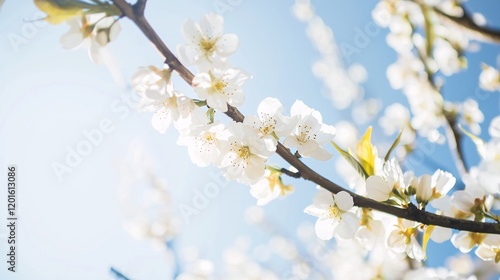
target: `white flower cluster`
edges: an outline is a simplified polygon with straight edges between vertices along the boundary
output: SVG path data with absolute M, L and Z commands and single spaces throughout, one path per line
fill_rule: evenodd
M 485 119 L 474 101 L 468 100 L 461 104 L 453 104 L 445 103 L 440 93 L 441 80 L 434 74 L 438 72 L 445 76 L 449 76 L 458 72 L 467 66 L 466 60 L 462 53 L 469 47 L 469 38 L 454 25 L 441 22 L 434 10 L 434 8 L 451 15 L 455 15 L 463 13 L 461 6 L 455 1 L 426 1 L 418 2 L 414 1 L 384 0 L 378 3 L 372 14 L 374 19 L 380 26 L 389 28 L 390 32 L 387 36 L 387 42 L 398 54 L 398 60 L 387 68 L 387 75 L 391 85 L 395 89 L 400 89 L 405 93 L 412 112 L 411 127 L 433 142 L 442 142 L 443 138 L 438 129 L 446 123 L 444 113 L 451 114 L 459 114 L 465 124 L 469 125 L 471 130 L 478 131 L 479 124 Z M 483 87 L 495 90 L 495 76 L 489 68 L 481 77 Z M 391 15 L 389 18 L 382 18 L 376 16 L 382 13 Z
M 232 122 L 225 124 L 214 119 L 215 111 L 228 112 L 229 106 L 236 107 L 244 102 L 243 84 L 251 77 L 239 69 L 231 67 L 227 57 L 238 48 L 238 38 L 235 34 L 223 34 L 223 17 L 213 14 L 206 14 L 199 23 L 188 20 L 183 27 L 183 33 L 188 43 L 178 48 L 181 59 L 187 63 L 195 63 L 200 72 L 195 75 L 192 83 L 199 99 L 193 99 L 176 91 L 170 79 L 171 69 L 161 69 L 151 66 L 139 70 L 132 79 L 132 86 L 141 97 L 139 109 L 154 112 L 151 125 L 161 133 L 165 133 L 170 124 L 174 124 L 180 134 L 178 144 L 187 147 L 193 163 L 202 167 L 213 164 L 225 171 L 225 178 L 251 185 L 251 194 L 257 198 L 260 205 L 266 204 L 280 195 L 289 192 L 292 188 L 283 184 L 280 177 L 281 173 L 278 169 L 266 167 L 267 159 L 276 152 L 276 148 L 281 138 L 286 147 L 295 149 L 303 157 L 309 157 L 319 160 L 328 160 L 332 155 L 322 147 L 335 136 L 335 127 L 324 124 L 320 112 L 306 106 L 302 101 L 296 101 L 291 108 L 290 115 L 286 116 L 281 102 L 274 98 L 266 98 L 259 105 L 257 115 L 246 117 L 242 123 Z

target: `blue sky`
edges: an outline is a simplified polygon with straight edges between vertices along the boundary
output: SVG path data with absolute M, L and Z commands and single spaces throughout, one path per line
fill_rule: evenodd
M 32 20 L 41 16 L 30 1 L 6 1 L 0 12 L 0 85 L 0 128 L 0 162 L 3 167 L 15 163 L 19 168 L 19 271 L 14 277 L 6 272 L 5 263 L 0 264 L 0 279 L 109 279 L 109 266 L 119 267 L 135 279 L 164 279 L 169 272 L 165 265 L 165 256 L 152 249 L 148 242 L 134 240 L 121 227 L 126 217 L 118 199 L 121 175 L 116 165 L 127 153 L 132 143 L 141 142 L 153 157 L 158 175 L 165 178 L 177 205 L 192 203 L 193 189 L 199 189 L 211 182 L 215 168 L 201 169 L 192 164 L 185 149 L 176 145 L 177 134 L 172 128 L 164 135 L 158 134 L 150 125 L 151 114 L 134 112 L 125 102 L 133 94 L 127 85 L 116 83 L 105 66 L 92 64 L 84 50 L 66 51 L 59 46 L 59 38 L 68 28 L 65 24 L 54 26 Z M 240 48 L 232 58 L 232 64 L 254 75 L 245 87 L 247 100 L 240 110 L 246 114 L 253 113 L 262 99 L 269 96 L 280 98 L 287 110 L 297 98 L 322 112 L 324 121 L 331 124 L 350 117 L 350 111 L 337 111 L 323 94 L 323 85 L 311 74 L 311 64 L 320 57 L 305 35 L 305 26 L 293 18 L 290 11 L 291 1 L 242 0 L 225 15 L 225 31 L 236 33 L 240 38 Z M 183 225 L 179 246 L 195 246 L 200 248 L 202 256 L 220 263 L 222 251 L 241 235 L 250 236 L 255 244 L 268 238 L 261 230 L 250 226 L 243 219 L 245 208 L 255 204 L 246 187 L 232 182 L 198 215 L 188 224 Z M 364 85 L 366 97 L 381 98 L 385 107 L 395 101 L 406 103 L 402 93 L 391 90 L 384 71 L 396 58 L 396 54 L 385 44 L 386 30 L 381 30 L 360 53 L 344 59 L 346 64 L 359 63 L 367 67 L 368 79 Z M 482 136 L 486 137 L 488 120 L 499 113 L 499 93 L 484 94 L 477 85 L 481 61 L 495 66 L 500 49 L 494 45 L 482 45 L 481 52 L 468 54 L 469 68 L 446 81 L 444 95 L 451 100 L 460 101 L 479 92 L 482 99 L 476 98 L 486 117 Z M 205 12 L 215 12 L 214 1 L 203 0 L 169 1 L 149 0 L 145 16 L 172 50 L 183 41 L 179 28 L 187 18 L 198 20 Z M 313 1 L 317 12 L 334 31 L 338 43 L 353 43 L 356 28 L 363 28 L 372 21 L 370 13 L 376 2 L 356 0 L 347 2 Z M 149 65 L 161 66 L 162 59 L 142 34 L 127 20 L 122 20 L 122 34 L 109 47 L 124 80 L 128 81 L 138 67 Z M 271 220 L 293 235 L 298 224 L 305 222 L 313 223 L 315 218 L 302 213 L 315 194 L 315 185 L 303 181 L 286 178 L 286 182 L 295 184 L 296 192 L 284 200 L 275 201 L 264 208 Z M 84 132 L 98 129 L 103 121 L 113 127 L 72 172 L 59 181 L 52 168 L 54 162 L 64 162 L 66 156 L 85 136 Z M 500 26 L 496 11 L 500 10 L 499 2 L 471 1 L 467 5 L 472 10 L 483 13 L 493 26 Z M 431 244 L 429 264 L 443 265 L 445 256 L 454 250 L 449 243 L 445 245 Z M 432 157 L 455 175 L 446 146 L 438 147 Z M 334 170 L 333 160 L 322 165 L 308 161 L 319 171 L 335 181 L 341 180 Z M 471 141 L 466 141 L 466 160 L 474 166 L 478 159 Z M 176 85 L 181 92 L 192 95 L 192 90 L 179 80 Z M 379 129 L 373 142 L 387 141 Z M 5 209 L 5 198 L 1 193 L 0 209 Z M 6 233 L 2 226 L 0 233 L 1 243 Z M 434 172 L 420 167 L 417 173 Z

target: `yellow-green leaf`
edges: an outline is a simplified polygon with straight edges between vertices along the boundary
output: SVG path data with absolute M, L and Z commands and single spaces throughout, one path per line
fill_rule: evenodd
M 458 125 L 458 126 L 462 132 L 466 135 L 473 141 L 476 146 L 478 152 L 480 156 L 484 158 L 485 157 L 486 149 L 486 145 L 484 141 L 482 139 L 466 130 L 460 125 Z
M 356 155 L 359 160 L 361 165 L 368 175 L 368 176 L 375 175 L 375 152 L 371 140 L 372 127 L 370 125 L 361 140 L 358 144 L 356 148 Z
M 366 180 L 369 176 L 362 166 L 351 154 L 351 153 L 346 151 L 341 148 L 335 143 L 332 141 L 330 141 L 331 143 L 335 148 L 357 172 L 357 173 L 361 176 Z
M 403 128 L 402 128 L 399 133 L 397 137 L 391 146 L 386 155 L 384 159 L 384 162 L 387 162 L 389 159 L 390 155 L 395 148 L 396 148 L 399 143 L 403 132 Z
M 434 231 L 434 227 L 433 225 L 429 225 L 425 227 L 425 229 L 424 234 L 422 240 L 422 247 L 424 254 L 424 259 L 426 259 L 426 250 L 428 242 L 431 236 L 433 229 Z
M 47 14 L 46 21 L 52 24 L 59 24 L 73 17 L 81 15 L 83 12 L 83 8 L 76 5 L 71 5 L 71 2 L 66 1 L 60 2 L 56 0 L 34 0 L 35 5 L 43 12 Z

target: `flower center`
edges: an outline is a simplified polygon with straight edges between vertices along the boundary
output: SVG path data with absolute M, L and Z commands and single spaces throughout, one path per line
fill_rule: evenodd
M 210 143 L 210 144 L 215 142 L 215 138 L 213 133 L 209 132 L 205 132 L 203 135 L 203 139 L 208 143 Z
M 248 159 L 249 158 L 251 154 L 250 149 L 248 146 L 241 146 L 237 151 L 238 158 L 239 157 L 244 159 Z
M 206 39 L 204 38 L 200 40 L 199 45 L 200 47 L 205 53 L 210 54 L 215 50 L 215 48 L 216 40 Z
M 303 125 L 298 125 L 298 126 L 300 133 L 301 134 L 297 135 L 297 141 L 302 144 L 303 144 L 306 142 L 311 139 L 315 140 L 317 136 L 316 134 L 308 135 L 310 134 L 312 130 L 312 126 L 307 125 L 301 126 Z
M 220 80 L 218 80 L 214 85 L 215 90 L 219 92 L 222 92 L 226 86 L 228 84 L 226 83 L 225 83 Z
M 334 206 L 330 206 L 329 209 L 328 214 L 329 212 L 330 217 L 335 218 L 341 219 L 341 212 L 338 207 Z

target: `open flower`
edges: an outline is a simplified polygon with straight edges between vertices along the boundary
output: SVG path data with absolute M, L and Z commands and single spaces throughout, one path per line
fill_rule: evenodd
M 495 261 L 495 263 L 499 263 L 500 261 L 500 236 L 498 235 L 487 235 L 484 239 L 481 244 L 475 252 L 476 255 L 480 258 L 485 261 Z
M 102 63 L 102 56 L 101 49 L 116 38 L 121 30 L 119 22 L 112 17 L 108 17 L 103 13 L 98 14 L 92 14 L 80 17 L 76 17 L 70 18 L 67 22 L 71 29 L 63 35 L 60 40 L 61 45 L 66 49 L 76 49 L 84 45 L 88 50 L 89 55 L 93 62 L 98 63 Z
M 228 68 L 230 69 L 213 69 L 205 73 L 200 73 L 195 76 L 193 80 L 193 85 L 200 98 L 206 99 L 207 105 L 219 111 L 226 112 L 228 109 L 227 104 L 234 106 L 238 106 L 244 103 L 244 96 L 242 88 L 243 82 L 252 77 L 238 69 Z
M 453 235 L 451 239 L 451 243 L 463 253 L 467 253 L 471 251 L 476 245 L 481 245 L 486 236 L 487 235 L 479 233 L 462 231 L 458 233 Z
M 196 105 L 194 104 L 193 100 L 177 92 L 171 92 L 163 94 L 156 91 L 147 91 L 138 106 L 138 110 L 143 111 L 154 111 L 155 113 L 152 118 L 152 125 L 159 133 L 165 133 L 172 122 L 176 122 L 181 118 L 187 118 L 190 113 L 194 110 Z
M 271 201 L 279 197 L 280 195 L 283 196 L 287 195 L 289 193 L 293 192 L 293 187 L 290 185 L 286 185 L 282 182 L 281 177 L 281 173 L 277 171 L 271 170 L 266 170 L 264 177 L 258 180 L 257 183 L 251 185 L 250 193 L 253 197 L 257 199 L 257 205 L 262 206 L 266 205 Z
M 168 68 L 162 70 L 154 66 L 147 66 L 139 69 L 134 75 L 131 82 L 132 87 L 140 96 L 144 96 L 146 91 L 155 92 L 158 94 L 166 94 L 173 91 L 173 86 L 171 82 L 171 75 L 172 71 Z
M 266 137 L 271 138 L 277 145 L 277 138 L 288 136 L 295 126 L 295 119 L 288 117 L 282 116 L 283 108 L 281 102 L 277 99 L 268 97 L 261 102 L 258 107 L 258 117 L 254 116 L 245 116 L 244 123 L 254 128 L 260 136 L 261 138 Z
M 254 183 L 265 174 L 265 163 L 267 159 L 274 151 L 273 143 L 267 139 L 260 139 L 260 137 L 254 133 L 252 128 L 241 123 L 232 122 L 228 125 L 228 129 L 231 135 L 228 139 L 226 147 L 221 156 L 220 167 L 226 170 L 225 176 L 230 180 L 236 179 L 240 182 L 247 183 Z
M 177 144 L 189 147 L 188 148 L 188 153 L 193 163 L 201 167 L 205 167 L 212 163 L 215 163 L 219 158 L 229 135 L 224 125 L 216 122 L 209 124 L 196 126 L 189 131 L 187 135 L 180 135 Z
M 329 125 L 323 124 L 321 113 L 307 106 L 301 101 L 297 100 L 292 106 L 291 111 L 291 116 L 299 119 L 295 127 L 292 131 L 291 134 L 286 137 L 283 143 L 286 147 L 292 148 L 296 147 L 300 155 L 306 157 L 311 157 L 318 160 L 328 160 L 333 156 L 321 146 L 335 137 L 335 128 Z
M 395 159 L 391 159 L 391 160 L 384 163 L 382 170 L 382 174 L 378 175 L 373 175 L 369 177 L 366 181 L 366 187 L 367 197 L 381 202 L 387 200 L 391 197 L 394 190 L 400 195 L 404 195 L 403 194 L 406 187 L 405 181 L 411 180 L 406 177 L 406 180 L 404 175 L 399 164 Z
M 188 20 L 183 26 L 182 31 L 183 35 L 188 42 L 189 43 L 178 47 L 179 58 L 182 62 L 189 65 L 192 64 L 196 64 L 202 69 L 207 69 L 211 64 L 216 66 L 223 62 L 223 58 L 228 56 L 235 52 L 238 47 L 239 43 L 238 37 L 234 34 L 223 34 L 223 26 L 224 20 L 220 15 L 214 14 L 205 14 L 202 18 L 199 24 L 194 22 L 193 20 Z
M 342 191 L 336 194 L 333 194 L 321 188 L 315 196 L 312 204 L 305 208 L 304 213 L 318 217 L 315 226 L 315 230 L 318 237 L 323 240 L 329 240 L 335 235 L 336 235 L 344 239 L 352 238 L 359 227 L 359 218 L 353 213 L 349 211 L 354 205 L 352 196 L 349 193 Z
M 411 258 L 420 261 L 425 258 L 425 254 L 422 248 L 418 242 L 416 238 L 418 234 L 418 229 L 417 231 L 418 223 L 404 219 L 399 218 L 398 220 L 397 229 L 393 230 L 389 235 L 387 242 L 388 247 L 393 251 L 397 253 L 401 253 L 405 252 Z
M 483 90 L 490 91 L 494 91 L 499 90 L 500 92 L 500 74 L 498 70 L 488 65 L 484 64 L 483 63 L 482 70 L 482 71 L 479 77 L 479 82 L 480 86 Z

